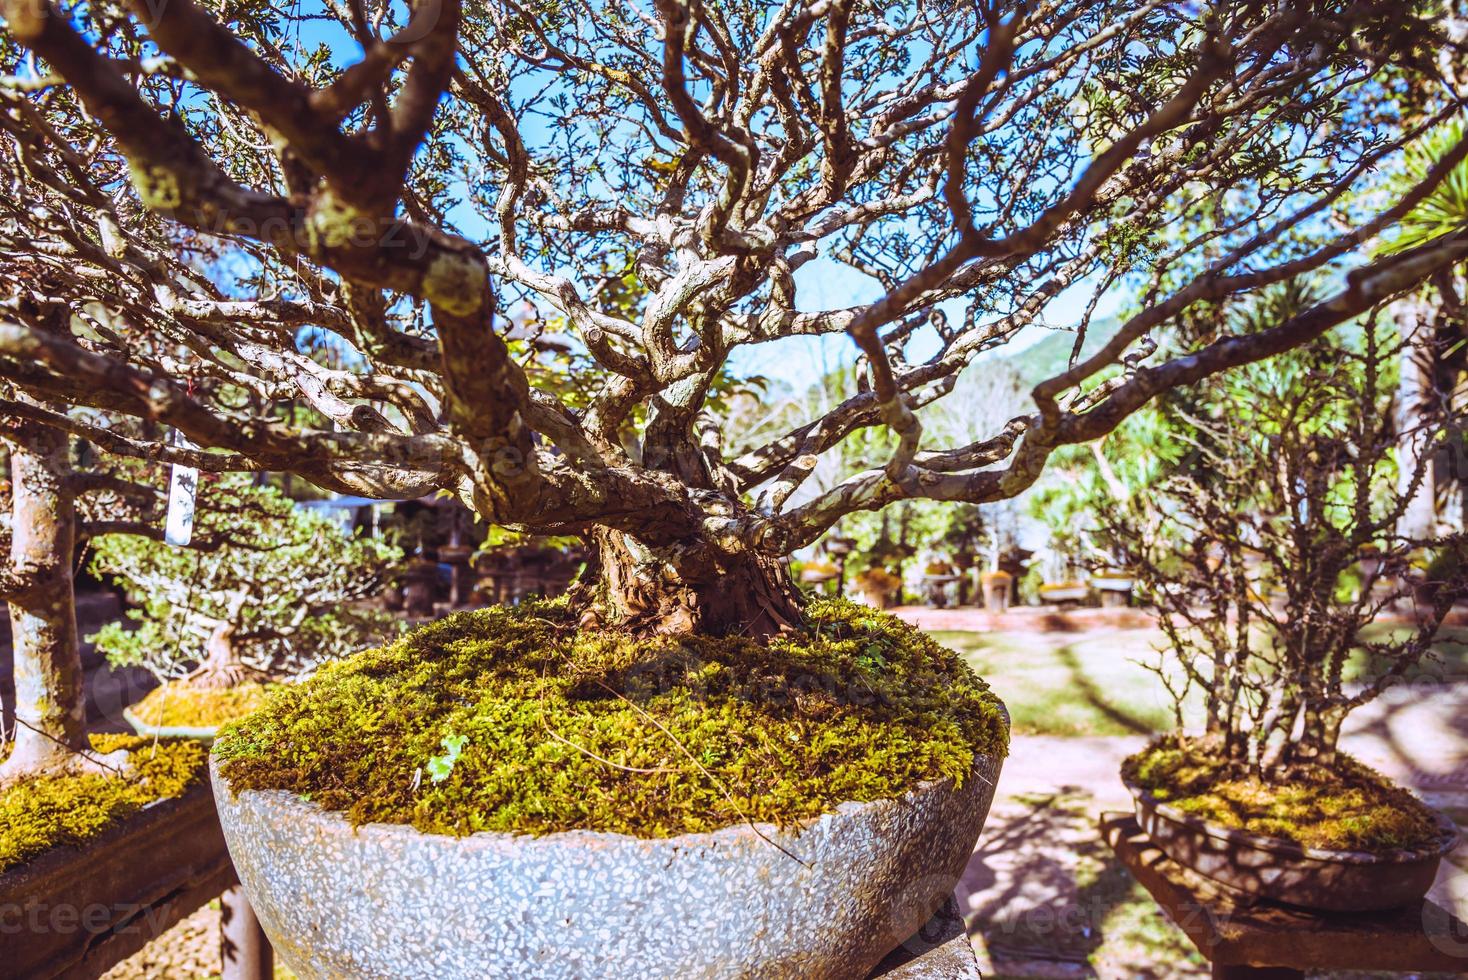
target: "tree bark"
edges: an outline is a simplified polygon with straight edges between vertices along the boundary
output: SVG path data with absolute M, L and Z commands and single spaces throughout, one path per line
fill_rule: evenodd
M 13 537 L 10 561 L 13 579 L 21 584 L 8 598 L 14 654 L 16 732 L 12 752 L 0 770 L 0 780 L 12 775 L 65 766 L 89 749 L 85 716 L 84 690 L 75 613 L 72 568 L 75 533 L 74 503 L 65 485 L 67 443 L 64 435 L 38 427 L 26 445 L 11 448 Z
M 751 549 L 721 547 L 707 541 L 697 541 L 681 546 L 653 549 L 620 532 L 599 527 L 592 532 L 597 577 L 591 604 L 591 622 L 608 622 L 641 634 L 678 635 L 694 633 L 764 637 L 797 627 L 801 620 L 802 597 L 782 561 Z
M 184 678 L 186 686 L 198 689 L 226 689 L 248 683 L 267 683 L 270 675 L 243 662 L 232 641 L 237 628 L 233 617 L 217 623 L 206 643 L 204 660 Z M 231 610 L 231 617 L 237 615 L 237 610 Z
M 1303 724 L 1300 738 L 1292 744 L 1286 760 L 1292 764 L 1307 763 L 1329 768 L 1335 764 L 1340 730 L 1346 714 L 1337 707 L 1308 702 L 1303 713 Z

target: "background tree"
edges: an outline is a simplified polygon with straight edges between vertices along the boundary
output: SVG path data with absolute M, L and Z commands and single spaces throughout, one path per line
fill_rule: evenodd
M 1190 689 L 1204 693 L 1204 734 L 1226 762 L 1275 777 L 1299 763 L 1333 764 L 1341 724 L 1349 712 L 1373 700 L 1420 665 L 1453 602 L 1468 592 L 1468 533 L 1423 539 L 1403 531 L 1403 517 L 1433 453 L 1458 428 L 1450 417 L 1419 418 L 1410 433 L 1397 431 L 1393 399 L 1403 339 L 1371 317 L 1353 334 L 1255 366 L 1205 386 L 1196 410 L 1178 417 L 1173 440 L 1189 452 L 1125 505 L 1102 512 L 1106 538 L 1133 568 L 1145 593 L 1154 601 L 1179 670 L 1157 669 L 1180 707 Z M 1373 638 L 1362 632 L 1385 611 L 1401 604 L 1413 612 L 1416 625 Z M 1254 315 L 1281 315 L 1300 295 L 1278 297 Z M 1424 443 L 1429 449 L 1402 456 L 1410 470 L 1398 473 L 1398 446 L 1404 442 Z
M 114 621 L 91 638 L 113 665 L 142 665 L 162 681 L 185 678 L 193 687 L 230 686 L 248 678 L 274 679 L 311 670 L 324 659 L 356 652 L 394 633 L 398 618 L 362 603 L 376 594 L 400 552 L 378 540 L 347 534 L 327 516 L 300 508 L 273 488 L 256 486 L 250 478 L 235 475 L 204 483 L 200 489 L 199 532 L 227 534 L 237 544 L 207 553 L 134 536 L 107 535 L 94 542 L 91 568 L 95 574 L 110 576 L 137 606 L 127 612 L 135 628 Z
M 1428 281 L 1391 305 L 1391 316 L 1408 339 L 1399 373 L 1401 388 L 1398 404 L 1403 429 L 1411 432 L 1418 417 L 1462 413 L 1468 369 L 1468 310 L 1464 307 L 1465 270 L 1461 265 L 1440 270 Z M 1444 524 L 1462 523 L 1468 512 L 1468 445 L 1461 434 L 1448 445 L 1439 447 L 1415 492 L 1405 518 L 1418 535 L 1435 534 Z M 1468 218 L 1468 163 L 1459 163 L 1378 247 L 1386 255 L 1417 246 L 1449 227 L 1460 227 Z M 1438 161 L 1464 136 L 1464 120 L 1461 116 L 1439 126 L 1407 154 L 1394 181 L 1396 187 L 1407 186 Z M 1403 452 L 1412 450 L 1412 443 L 1403 443 Z
M 0 767 L 0 782 L 19 774 L 95 763 L 86 733 L 84 681 L 76 624 L 74 574 L 79 548 L 100 535 L 162 538 L 163 478 L 158 468 L 131 460 L 110 460 L 58 428 L 11 417 L 0 428 L 9 459 L 10 479 L 6 486 L 3 528 L 8 561 L 0 569 L 0 595 L 9 605 L 16 700 L 10 751 Z M 195 535 L 190 548 L 207 550 L 220 548 L 230 537 L 222 528 Z
M 1440 30 L 1439 4 L 1394 1 L 1200 4 L 1095 0 L 945 4 L 655 2 L 653 10 L 576 1 L 536 8 L 510 1 L 227 8 L 228 23 L 196 0 L 60 9 L 42 0 L 4 0 L 6 175 L 7 321 L 0 329 L 0 377 L 42 402 L 102 407 L 177 428 L 205 450 L 204 468 L 289 470 L 330 489 L 396 498 L 447 488 L 491 522 L 543 533 L 585 533 L 600 555 L 586 618 L 645 630 L 772 631 L 795 621 L 799 600 L 780 560 L 849 514 L 908 500 L 995 502 L 1029 487 L 1055 449 L 1103 436 L 1157 394 L 1302 345 L 1463 260 L 1468 234 L 1458 227 L 1402 253 L 1365 262 L 1360 246 L 1415 207 L 1468 152 L 1460 140 L 1405 193 L 1372 208 L 1357 193 L 1378 167 L 1460 106 L 1435 61 L 1462 53 Z M 1078 356 L 1034 390 L 1032 412 L 963 446 L 926 446 L 916 413 L 978 356 L 1043 318 L 1068 287 L 1100 291 L 1126 278 L 1145 284 L 1139 310 L 1093 355 Z M 859 379 L 840 404 L 748 452 L 727 455 L 709 399 L 739 346 L 844 332 L 861 350 Z M 1340 290 L 1289 320 L 1152 360 L 1149 334 L 1190 311 L 1326 268 L 1345 273 Z M 566 321 L 578 352 L 596 362 L 595 383 L 573 402 L 515 357 L 505 312 L 521 299 Z M 791 501 L 823 452 L 881 424 L 895 433 L 890 456 L 809 500 Z M 812 312 L 798 302 L 803 275 L 842 264 L 881 287 L 876 300 Z M 1408 122 L 1381 91 L 1407 78 L 1429 108 L 1424 122 Z M 76 430 L 76 420 L 17 398 L 3 408 L 19 418 Z M 163 429 L 146 444 L 111 448 L 165 459 Z M 932 354 L 908 361 L 917 333 L 933 338 Z M 350 65 L 331 51 L 363 50 Z

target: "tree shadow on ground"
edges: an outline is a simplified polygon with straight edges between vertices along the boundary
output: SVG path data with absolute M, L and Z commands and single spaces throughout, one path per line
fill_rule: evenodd
M 1078 698 L 1124 730 L 1133 734 L 1149 735 L 1157 731 L 1153 722 L 1108 699 L 1105 691 L 1098 687 L 1086 673 L 1072 643 L 1056 648 L 1055 655 L 1068 672 L 1070 688 L 1077 694 Z
M 1202 962 L 1185 938 L 1160 915 L 1155 905 L 1100 838 L 1087 792 L 1064 786 L 1052 793 L 1010 797 L 999 802 L 957 891 L 972 936 L 983 943 L 998 977 L 1044 976 L 1049 977 L 1110 978 L 1123 966 L 1127 977 L 1148 980 L 1196 975 Z

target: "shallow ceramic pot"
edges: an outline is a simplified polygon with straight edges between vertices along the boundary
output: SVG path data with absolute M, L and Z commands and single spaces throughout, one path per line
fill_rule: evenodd
M 167 738 L 175 737 L 197 739 L 210 742 L 216 737 L 220 726 L 159 726 L 148 723 L 135 714 L 130 707 L 125 707 L 122 712 L 124 720 L 131 726 L 138 735 L 146 737 Z
M 1280 903 L 1321 911 L 1356 912 L 1389 910 L 1419 902 L 1431 888 L 1443 856 L 1458 844 L 1457 828 L 1445 815 L 1437 814 L 1440 836 L 1437 844 L 1417 849 L 1374 852 L 1328 850 L 1305 847 L 1295 842 L 1228 828 L 1183 812 L 1156 799 L 1147 790 L 1128 782 L 1127 787 L 1134 799 L 1136 818 L 1142 829 L 1171 860 L 1235 890 Z
M 230 791 L 216 772 L 214 783 L 221 824 L 246 893 L 280 958 L 303 980 L 319 978 L 565 978 L 750 977 L 859 978 L 923 925 L 952 891 L 972 852 L 992 800 L 1001 760 L 980 755 L 971 778 L 956 790 L 947 780 L 925 783 L 898 799 L 846 804 L 786 831 L 769 824 L 732 826 L 713 832 L 657 840 L 583 830 L 532 837 L 486 832 L 459 839 L 381 823 L 353 829 L 343 817 L 283 791 Z
M 1043 584 L 1039 590 L 1040 597 L 1043 601 L 1055 603 L 1070 602 L 1078 602 L 1087 598 L 1089 591 L 1089 587 L 1083 583 Z

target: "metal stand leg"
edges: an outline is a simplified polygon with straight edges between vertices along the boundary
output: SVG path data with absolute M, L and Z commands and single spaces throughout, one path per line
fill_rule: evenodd
M 235 886 L 220 896 L 221 912 L 220 946 L 221 952 L 221 980 L 273 980 L 274 972 L 273 950 L 240 886 Z

